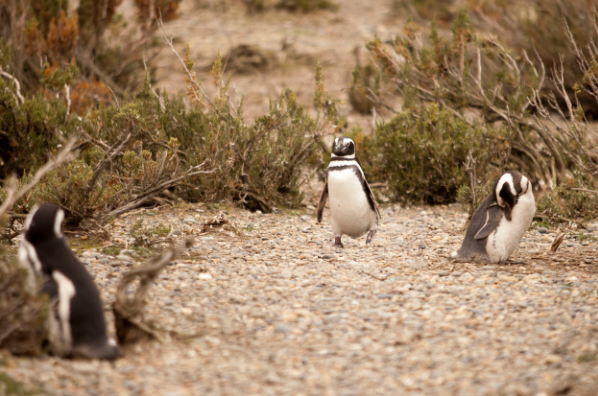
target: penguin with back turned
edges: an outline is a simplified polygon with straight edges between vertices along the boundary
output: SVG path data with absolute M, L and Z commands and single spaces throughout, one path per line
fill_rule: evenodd
M 317 208 L 317 221 L 321 224 L 323 211 L 328 198 L 330 198 L 331 224 L 335 237 L 335 247 L 344 248 L 341 239 L 344 234 L 357 239 L 367 233 L 366 245 L 370 243 L 376 232 L 380 215 L 375 198 L 362 170 L 355 158 L 355 145 L 352 139 L 345 137 L 339 137 L 334 140 L 332 147 L 331 161 L 327 169 L 327 180 Z
M 501 175 L 494 184 L 492 193 L 485 199 L 474 213 L 468 228 L 461 248 L 450 255 L 448 259 L 462 261 L 485 261 L 495 263 L 504 263 L 510 256 L 531 224 L 536 208 L 531 182 L 526 177 L 515 171 L 508 171 Z
M 26 220 L 23 234 L 20 241 L 19 260 L 31 273 L 30 282 L 35 286 L 35 276 L 41 276 L 42 282 L 40 293 L 49 294 L 52 309 L 49 314 L 49 336 L 51 348 L 54 354 L 61 357 L 68 357 L 94 359 L 115 359 L 122 355 L 114 340 L 108 338 L 102 303 L 99 292 L 91 276 L 70 249 L 61 231 L 61 224 L 64 218 L 64 212 L 54 204 L 44 204 L 32 209 Z

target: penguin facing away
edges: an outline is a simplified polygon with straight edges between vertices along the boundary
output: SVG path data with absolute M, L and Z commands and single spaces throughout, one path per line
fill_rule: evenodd
M 94 359 L 115 359 L 122 355 L 114 340 L 108 337 L 102 304 L 99 293 L 91 276 L 69 248 L 66 240 L 61 231 L 61 224 L 64 218 L 64 212 L 54 204 L 44 204 L 32 209 L 26 220 L 24 231 L 20 241 L 19 260 L 30 272 L 30 284 L 35 287 L 35 276 L 41 276 L 42 280 L 40 291 L 49 295 L 51 303 L 51 311 L 49 317 L 49 335 L 51 348 L 54 354 L 61 357 L 68 357 Z
M 485 199 L 474 213 L 465 235 L 461 248 L 450 255 L 448 259 L 462 261 L 477 261 L 497 263 L 504 263 L 514 251 L 531 224 L 536 210 L 534 197 L 531 183 L 528 178 L 515 171 L 508 171 L 501 175 L 494 184 L 492 193 Z
M 362 170 L 355 158 L 355 145 L 352 139 L 345 137 L 339 137 L 334 140 L 332 147 L 331 161 L 327 169 L 327 180 L 317 208 L 317 221 L 321 224 L 323 211 L 328 197 L 330 200 L 331 224 L 335 237 L 335 247 L 344 248 L 341 239 L 344 234 L 357 239 L 367 233 L 366 245 L 370 243 L 376 232 L 380 215 L 375 198 Z

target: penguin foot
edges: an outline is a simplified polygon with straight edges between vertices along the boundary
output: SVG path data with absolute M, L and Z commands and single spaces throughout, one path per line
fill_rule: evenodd
M 371 243 L 371 242 L 377 231 L 377 230 L 373 229 L 375 230 L 370 230 L 367 236 L 366 241 L 366 245 Z
M 344 246 L 341 240 L 341 237 L 337 236 L 336 238 L 335 236 L 335 242 L 334 246 L 338 248 L 344 248 Z

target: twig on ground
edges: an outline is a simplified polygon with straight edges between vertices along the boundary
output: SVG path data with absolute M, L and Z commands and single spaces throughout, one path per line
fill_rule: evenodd
M 166 252 L 159 256 L 151 259 L 143 266 L 131 270 L 124 275 L 117 288 L 116 299 L 112 306 L 115 317 L 116 334 L 121 345 L 133 344 L 145 339 L 153 339 L 162 340 L 162 337 L 148 325 L 145 322 L 143 312 L 146 297 L 152 284 L 154 283 L 159 274 L 170 262 L 175 259 L 191 246 L 193 242 L 192 238 L 188 238 L 180 245 L 172 245 Z M 129 284 L 138 278 L 140 282 L 132 298 L 128 297 L 127 290 Z
M 555 252 L 556 252 L 562 243 L 564 239 L 567 234 L 567 232 L 560 232 L 562 233 L 557 233 L 557 235 L 551 245 L 550 251 L 554 253 Z

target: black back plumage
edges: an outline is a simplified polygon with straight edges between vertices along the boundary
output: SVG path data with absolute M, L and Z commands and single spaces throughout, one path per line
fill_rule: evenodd
M 484 199 L 478 208 L 474 213 L 468 226 L 462 247 L 458 250 L 459 256 L 484 256 L 486 253 L 486 248 L 487 238 L 491 232 L 495 230 L 499 223 L 503 213 L 503 208 L 497 205 L 494 192 Z
M 510 222 L 512 219 L 512 211 L 518 200 L 518 196 L 523 192 L 521 182 L 523 177 L 520 173 L 513 171 L 507 171 L 498 177 L 493 185 L 492 191 L 482 202 L 473 215 L 467 229 L 463 244 L 457 252 L 457 257 L 469 257 L 486 256 L 486 251 L 487 239 L 490 234 L 497 229 L 503 216 Z M 512 179 L 512 185 L 507 182 L 503 182 L 502 186 L 498 190 L 499 184 L 505 175 L 510 175 Z
M 51 204 L 44 204 L 39 207 L 31 219 L 24 234 L 25 240 L 32 245 L 40 263 L 44 283 L 40 292 L 49 294 L 52 299 L 58 297 L 59 286 L 53 276 L 56 270 L 71 281 L 75 289 L 75 293 L 70 302 L 70 315 L 69 319 L 74 352 L 80 347 L 88 351 L 92 351 L 93 357 L 110 359 L 120 355 L 117 347 L 109 345 L 103 308 L 99 292 L 91 276 L 80 261 L 75 256 L 70 249 L 66 239 L 60 232 L 59 223 L 61 215 L 60 209 L 56 206 Z

